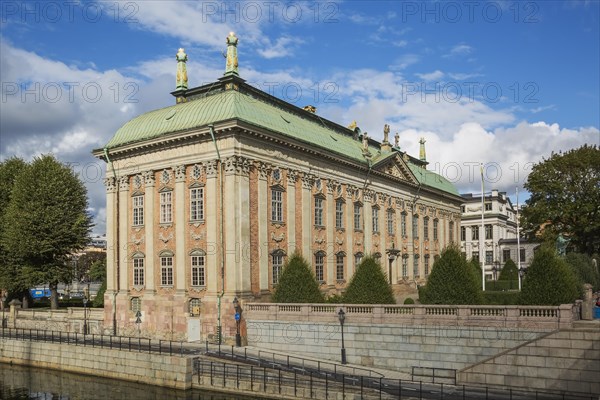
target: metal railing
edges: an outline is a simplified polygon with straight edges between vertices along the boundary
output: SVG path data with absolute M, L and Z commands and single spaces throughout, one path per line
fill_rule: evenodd
M 270 368 L 265 366 L 243 365 L 232 363 L 195 358 L 193 363 L 194 373 L 197 377 L 197 382 L 218 391 L 220 388 L 241 390 L 261 393 L 292 395 L 318 399 L 339 398 L 340 392 L 343 397 L 353 394 L 363 399 L 391 398 L 402 399 L 475 400 L 527 400 L 531 399 L 542 400 L 598 400 L 596 395 L 559 392 L 531 391 L 478 386 L 454 385 L 443 383 L 435 383 L 378 377 L 355 376 L 346 374 L 323 373 L 319 374 L 312 371 L 303 371 L 299 370 L 287 371 L 280 368 Z
M 271 368 L 280 368 L 289 370 L 310 371 L 339 374 L 380 378 L 385 375 L 369 369 L 349 365 L 326 361 L 310 359 L 276 353 L 263 350 L 244 347 L 239 347 L 209 344 L 208 340 L 205 345 L 205 354 L 211 356 L 239 361 L 264 366 Z
M 415 377 L 422 378 L 418 380 L 426 380 L 427 382 L 436 383 L 436 377 L 438 382 L 444 381 L 442 383 L 456 384 L 456 369 L 439 368 L 429 367 L 423 367 L 413 366 L 411 369 L 411 375 L 414 381 Z
M 91 334 L 83 335 L 85 334 L 31 329 L 5 328 L 0 331 L 0 337 L 19 340 L 40 341 L 61 344 L 66 344 L 80 346 L 87 346 L 132 351 L 163 354 L 173 356 L 186 356 L 193 353 L 197 353 L 197 349 L 191 349 L 184 346 L 184 342 L 136 337 L 131 337 Z

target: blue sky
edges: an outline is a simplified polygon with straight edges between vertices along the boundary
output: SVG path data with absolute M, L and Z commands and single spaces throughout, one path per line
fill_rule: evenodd
M 40 153 L 53 153 L 62 161 L 72 163 L 89 188 L 91 210 L 96 217 L 96 233 L 104 230 L 104 191 L 101 180 L 102 163 L 91 158 L 90 150 L 103 146 L 123 123 L 144 111 L 173 104 L 175 54 L 180 46 L 187 50 L 190 87 L 217 80 L 224 71 L 225 36 L 233 30 L 239 38 L 240 75 L 249 82 L 299 106 L 314 104 L 318 114 L 346 126 L 355 119 L 362 130 L 381 140 L 384 123 L 400 134 L 400 146 L 417 155 L 419 137 L 426 138 L 429 166 L 453 181 L 461 192 L 479 191 L 479 182 L 472 175 L 473 164 L 483 162 L 486 166 L 487 186 L 514 193 L 523 183 L 531 166 L 554 151 L 569 150 L 585 143 L 600 144 L 600 6 L 598 1 L 408 1 L 284 2 L 253 1 L 237 2 L 116 1 L 102 2 L 27 2 L 5 1 L 0 5 L 0 76 L 3 86 L 0 113 L 0 157 L 20 156 L 29 159 Z

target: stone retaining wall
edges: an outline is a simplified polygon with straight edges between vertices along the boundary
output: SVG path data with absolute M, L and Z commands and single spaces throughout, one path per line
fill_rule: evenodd
M 353 364 L 376 367 L 410 373 L 412 366 L 439 368 L 458 369 L 474 364 L 506 350 L 538 337 L 550 330 L 516 328 L 459 326 L 455 325 L 419 326 L 396 324 L 368 324 L 350 323 L 346 321 L 344 328 L 344 341 L 348 362 Z M 284 352 L 301 357 L 306 356 L 340 362 L 341 354 L 341 330 L 339 324 L 252 320 L 247 322 L 248 344 L 258 348 Z
M 94 347 L 10 339 L 0 337 L 0 363 L 11 363 L 105 377 L 180 389 L 187 389 L 191 387 L 193 369 L 191 357 L 182 357 L 140 352 L 133 352 Z
M 11 310 L 7 326 L 11 328 L 26 329 L 34 329 L 75 333 L 83 333 L 84 319 L 84 308 L 70 308 L 56 310 L 40 309 L 22 309 L 18 308 Z M 85 318 L 87 325 L 89 334 L 110 334 L 110 329 L 106 329 L 103 325 L 104 311 L 102 309 L 89 308 L 85 310 L 86 315 Z
M 579 392 L 596 396 L 600 395 L 600 331 L 597 327 L 586 329 L 572 329 L 555 332 L 540 339 L 508 351 L 470 367 L 464 369 L 458 373 L 458 379 L 461 384 L 477 384 L 507 386 L 517 386 L 533 390 L 540 389 L 573 392 Z

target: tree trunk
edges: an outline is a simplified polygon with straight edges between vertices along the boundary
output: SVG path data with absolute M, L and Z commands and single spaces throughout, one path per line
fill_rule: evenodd
M 51 311 L 52 310 L 57 310 L 59 307 L 58 302 L 58 298 L 57 283 L 50 283 L 49 287 L 51 291 L 50 302 Z

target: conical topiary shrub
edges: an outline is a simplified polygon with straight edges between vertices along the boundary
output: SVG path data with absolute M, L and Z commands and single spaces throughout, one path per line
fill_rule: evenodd
M 343 296 L 343 302 L 350 304 L 394 304 L 395 300 L 390 286 L 380 264 L 371 256 L 364 257 L 351 279 Z
M 278 303 L 323 303 L 325 300 L 310 266 L 300 253 L 295 252 L 285 263 L 278 283 L 272 296 L 272 301 Z
M 518 281 L 518 269 L 515 263 L 512 259 L 508 259 L 505 264 L 501 271 L 499 276 L 499 280 L 506 281 Z
M 477 281 L 478 277 L 474 265 L 471 265 L 461 253 L 458 247 L 454 246 L 448 246 L 442 252 L 440 257 L 436 260 L 434 264 L 426 286 L 420 290 L 420 302 L 423 304 L 443 304 L 460 305 L 483 304 L 483 298 L 480 286 Z
M 549 305 L 572 304 L 581 294 L 581 288 L 573 271 L 568 265 L 565 260 L 559 257 L 552 246 L 544 245 L 535 252 L 532 262 L 528 268 L 527 273 L 523 281 L 521 294 L 519 298 L 520 303 L 526 305 Z

